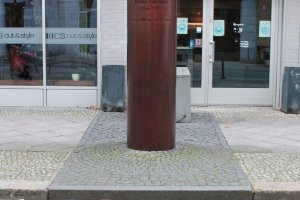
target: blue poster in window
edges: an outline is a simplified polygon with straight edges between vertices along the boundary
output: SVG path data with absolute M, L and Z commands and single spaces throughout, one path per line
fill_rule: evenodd
M 269 21 L 260 21 L 259 24 L 259 37 L 261 37 L 266 38 L 271 37 L 271 22 Z
M 188 18 L 177 18 L 177 34 L 188 34 Z
M 225 35 L 225 21 L 223 20 L 214 20 L 214 36 L 219 37 L 221 37 Z

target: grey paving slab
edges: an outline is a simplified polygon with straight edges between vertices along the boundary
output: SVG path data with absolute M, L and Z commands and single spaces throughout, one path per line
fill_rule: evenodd
M 194 108 L 194 112 L 209 113 L 214 115 L 218 121 L 221 129 L 228 143 L 233 151 L 238 153 L 240 152 L 245 153 L 254 152 L 273 152 L 278 153 L 282 152 L 293 153 L 300 153 L 300 115 L 296 115 L 286 114 L 270 107 L 244 107 L 223 106 L 219 107 L 203 107 Z
M 0 150 L 27 151 L 63 151 L 67 152 L 71 151 L 75 148 L 83 134 L 98 111 L 97 110 L 78 108 L 59 108 L 15 107 L 0 107 Z
M 230 200 L 251 199 L 251 188 L 247 178 L 240 167 L 236 158 L 232 153 L 216 121 L 212 115 L 204 113 L 197 113 L 193 114 L 191 123 L 176 124 L 176 149 L 170 151 L 160 152 L 145 152 L 128 149 L 126 146 L 126 114 L 118 113 L 100 113 L 91 124 L 82 138 L 78 146 L 65 163 L 64 166 L 52 183 L 49 189 L 49 195 L 50 199 L 85 199 L 83 194 L 80 198 L 78 191 L 94 191 L 86 194 L 94 195 L 98 194 L 98 198 L 121 199 L 119 195 L 126 199 L 142 199 L 147 196 L 150 199 L 199 199 L 199 193 L 215 198 L 213 199 L 226 199 L 223 194 L 230 188 L 231 189 L 227 196 Z M 189 192 L 198 192 L 193 195 L 189 197 Z M 95 199 L 93 195 L 87 199 Z M 111 188 L 107 193 L 107 187 Z M 134 190 L 128 190 L 131 186 Z M 95 192 L 92 188 L 98 188 Z M 168 188 L 174 189 L 168 192 Z

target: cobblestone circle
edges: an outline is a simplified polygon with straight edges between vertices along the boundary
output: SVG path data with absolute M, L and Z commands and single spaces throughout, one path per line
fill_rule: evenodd
M 230 150 L 216 122 L 212 116 L 208 114 L 193 114 L 193 119 L 191 123 L 176 124 L 176 134 L 177 146 L 175 150 L 162 152 L 146 152 L 131 150 L 126 147 L 126 114 L 118 113 L 100 113 L 94 120 L 83 137 L 78 147 L 65 163 L 64 166 L 52 184 L 55 188 L 60 185 L 109 186 L 248 186 L 248 181 L 239 165 L 237 160 Z M 200 123 L 198 119 L 204 119 Z

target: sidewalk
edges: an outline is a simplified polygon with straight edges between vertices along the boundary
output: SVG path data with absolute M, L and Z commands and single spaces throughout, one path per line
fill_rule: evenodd
M 10 107 L 1 107 L 0 110 L 0 200 L 6 200 L 11 199 L 15 200 L 23 199 L 28 200 L 32 199 L 37 200 L 42 200 L 47 199 L 47 189 L 67 158 L 77 145 L 84 132 L 88 127 L 91 121 L 95 116 L 97 112 L 93 110 L 76 108 L 40 108 L 24 107 L 20 108 Z
M 277 200 L 300 199 L 300 115 L 295 115 L 285 114 L 272 108 L 256 107 L 210 107 L 206 108 L 195 108 L 194 111 L 213 113 L 219 123 L 219 125 L 229 145 L 239 160 L 241 166 L 248 177 L 252 185 L 255 192 L 255 200 Z
M 0 108 L 0 199 L 38 199 L 43 200 L 48 198 L 47 190 L 65 161 L 76 147 L 85 131 L 98 112 L 94 110 L 77 108 Z M 300 116 L 284 114 L 271 108 L 235 107 L 197 107 L 192 109 L 195 114 L 214 115 L 229 145 L 251 183 L 254 189 L 254 200 L 283 199 L 300 199 Z

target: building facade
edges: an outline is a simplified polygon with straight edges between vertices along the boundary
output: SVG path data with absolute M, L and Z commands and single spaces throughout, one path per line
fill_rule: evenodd
M 108 65 L 127 65 L 127 0 L 11 0 L 0 0 L 0 106 L 78 106 L 99 105 L 101 100 L 101 86 L 102 78 L 101 66 Z M 283 75 L 285 66 L 291 66 L 298 67 L 300 60 L 300 11 L 300 1 L 295 0 L 177 0 L 177 67 L 187 67 L 191 75 L 191 100 L 193 105 L 262 105 L 280 108 L 281 104 Z

